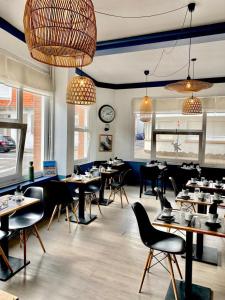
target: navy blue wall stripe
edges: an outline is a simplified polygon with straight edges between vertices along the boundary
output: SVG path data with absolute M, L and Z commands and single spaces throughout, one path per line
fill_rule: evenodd
M 189 29 L 185 28 L 185 29 L 176 30 L 150 34 L 126 38 L 107 41 L 97 42 L 97 51 L 116 48 L 121 47 L 126 47 L 150 43 L 157 43 L 165 41 L 188 38 L 190 33 Z M 147 82 L 130 83 L 114 84 L 110 83 L 100 82 L 92 78 L 92 79 L 97 87 L 116 90 L 121 89 L 135 89 L 149 87 L 162 87 L 166 85 L 176 81 L 163 81 Z M 225 22 L 221 22 L 223 23 L 219 23 L 194 27 L 191 29 L 191 33 L 192 37 L 196 37 L 210 35 L 220 34 L 225 33 Z M 19 30 L 8 22 L 0 17 L 0 28 L 1 28 L 15 37 L 24 42 L 25 42 L 25 38 L 24 33 Z M 202 80 L 208 81 L 212 83 L 225 83 L 225 77 L 218 77 L 216 78 L 206 78 Z M 92 77 L 77 68 L 76 73 L 79 75 L 84 75 L 90 78 Z

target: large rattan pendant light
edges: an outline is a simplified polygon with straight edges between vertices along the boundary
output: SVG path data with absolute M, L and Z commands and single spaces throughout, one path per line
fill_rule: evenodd
M 202 104 L 200 99 L 196 97 L 193 96 L 193 93 L 192 96 L 184 100 L 182 108 L 182 113 L 186 115 L 195 115 L 202 114 Z M 196 59 L 197 58 L 193 58 L 191 61 L 193 62 L 193 79 L 194 77 L 194 66 Z
M 193 79 L 190 76 L 190 70 L 191 56 L 192 36 L 191 38 L 192 19 L 192 15 L 195 8 L 195 3 L 190 3 L 188 6 L 189 11 L 191 15 L 190 22 L 190 37 L 189 48 L 188 67 L 188 75 L 186 80 L 184 80 L 169 84 L 165 86 L 166 89 L 174 91 L 181 93 L 184 93 L 197 92 L 201 90 L 210 88 L 213 84 L 211 83 Z
M 26 41 L 31 55 L 34 59 L 47 64 L 62 67 L 78 67 L 85 66 L 91 63 L 96 50 L 96 22 L 94 8 L 93 4 L 91 0 L 27 0 L 25 7 L 24 18 L 24 29 Z
M 87 77 L 83 76 L 74 76 L 69 82 L 67 86 L 67 103 L 72 104 L 83 105 L 87 105 L 94 104 L 96 101 L 96 89 L 93 80 Z
M 151 121 L 152 107 L 152 100 L 148 95 L 148 89 L 146 85 L 146 96 L 143 97 L 140 104 L 140 121 L 145 122 L 143 123 L 149 122 Z M 146 84 L 148 80 L 149 70 L 145 70 L 144 73 L 146 77 Z

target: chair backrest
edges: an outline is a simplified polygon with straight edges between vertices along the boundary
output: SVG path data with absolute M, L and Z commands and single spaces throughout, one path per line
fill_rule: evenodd
M 120 185 L 123 186 L 125 185 L 127 181 L 127 177 L 128 175 L 132 170 L 133 169 L 128 169 L 126 170 L 122 172 L 121 171 L 120 177 L 119 181 L 120 179 Z
M 83 172 L 80 166 L 78 165 L 74 165 L 74 173 L 78 175 L 83 174 Z
M 68 203 L 72 203 L 73 201 L 72 195 L 66 182 L 53 180 L 49 182 L 49 193 L 52 200 L 55 204 L 63 204 L 67 205 Z
M 142 166 L 144 165 L 140 166 L 140 172 L 141 180 L 147 179 L 152 180 L 156 180 L 160 173 L 159 167 L 158 169 L 158 166 Z
M 176 183 L 174 178 L 173 177 L 169 177 L 169 179 L 171 182 L 173 189 L 175 197 L 178 195 L 179 191 Z
M 149 237 L 158 231 L 152 226 L 147 213 L 145 209 L 141 203 L 137 202 L 136 202 L 132 204 L 132 208 L 136 217 L 137 223 L 138 223 L 139 231 L 142 242 L 146 245 L 146 241 L 147 243 L 149 241 Z
M 26 197 L 28 197 L 40 199 L 40 202 L 37 203 L 33 205 L 23 209 L 21 212 L 24 213 L 25 211 L 30 212 L 40 213 L 44 213 L 44 194 L 43 187 L 33 186 L 31 187 L 29 187 L 25 190 L 24 195 Z

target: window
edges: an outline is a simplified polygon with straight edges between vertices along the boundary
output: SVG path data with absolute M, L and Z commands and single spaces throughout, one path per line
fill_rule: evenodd
M 155 112 L 152 116 L 152 121 L 148 123 L 141 123 L 138 111 L 140 106 L 140 99 L 134 99 L 133 108 L 135 115 L 135 131 L 134 158 L 143 159 L 147 160 L 152 159 L 167 160 L 172 162 L 189 161 L 197 162 L 201 164 L 219 166 L 225 166 L 225 97 L 220 96 L 216 97 L 201 98 L 203 107 L 203 115 L 184 115 L 181 113 L 182 109 L 182 105 L 184 98 L 166 99 L 154 99 L 153 104 Z
M 87 106 L 75 105 L 75 120 L 74 141 L 74 160 L 76 161 L 80 161 L 84 160 L 88 158 L 89 142 L 89 134 L 88 123 L 89 109 Z
M 151 122 L 145 123 L 144 124 L 141 120 L 140 122 L 140 114 L 135 114 L 135 132 L 134 151 L 134 157 L 140 159 L 150 159 L 151 155 Z
M 48 153 L 50 152 L 48 140 L 49 138 L 50 126 L 49 126 L 51 114 L 50 107 L 50 97 L 45 96 L 2 84 L 0 84 L 0 118 L 1 122 L 0 135 L 0 182 L 5 184 L 10 181 L 17 180 L 21 180 L 22 176 L 28 176 L 29 161 L 34 161 L 34 170 L 37 176 L 42 169 L 42 163 L 44 159 L 49 159 Z M 24 144 L 25 142 L 23 154 L 20 149 L 21 139 L 23 140 L 24 137 Z M 26 124 L 27 131 L 25 136 L 23 124 Z

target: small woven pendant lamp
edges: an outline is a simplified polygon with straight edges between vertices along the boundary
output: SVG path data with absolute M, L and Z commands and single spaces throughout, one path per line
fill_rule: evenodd
M 70 104 L 87 105 L 94 104 L 96 101 L 96 89 L 94 83 L 90 78 L 83 76 L 74 76 L 69 82 L 67 86 L 67 100 L 66 102 Z
M 79 67 L 88 65 L 92 62 L 96 49 L 96 40 L 97 34 L 95 14 L 93 4 L 91 0 L 27 0 L 25 7 L 23 22 L 26 41 L 32 58 L 46 64 L 62 67 Z

